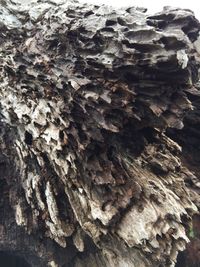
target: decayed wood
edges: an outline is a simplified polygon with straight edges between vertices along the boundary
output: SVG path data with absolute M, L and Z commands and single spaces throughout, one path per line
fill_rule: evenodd
M 194 140 L 195 132 L 198 126 L 190 127 L 193 116 L 191 110 L 198 110 L 199 89 L 196 85 L 199 79 L 200 45 L 199 33 L 200 25 L 190 10 L 167 8 L 151 17 L 141 8 L 132 8 L 116 10 L 106 6 L 97 6 L 67 1 L 54 2 L 50 1 L 35 1 L 23 6 L 13 2 L 2 3 L 0 18 L 0 65 L 1 79 L 0 83 L 1 153 L 0 161 L 1 201 L 0 249 L 11 251 L 22 256 L 33 266 L 115 267 L 162 266 L 174 266 L 178 251 L 183 250 L 189 240 L 187 234 L 193 213 L 198 213 L 199 204 L 198 199 L 199 182 L 198 171 L 193 166 L 179 135 L 183 136 L 186 144 L 188 139 Z M 189 135 L 186 129 L 194 129 Z M 194 122 L 198 125 L 197 115 Z

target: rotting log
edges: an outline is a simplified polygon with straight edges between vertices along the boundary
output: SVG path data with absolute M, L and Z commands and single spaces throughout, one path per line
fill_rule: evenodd
M 199 210 L 199 170 L 195 167 L 199 141 L 198 135 L 199 123 L 198 115 L 199 89 L 197 85 L 199 78 L 200 50 L 200 24 L 191 11 L 166 7 L 162 12 L 149 16 L 143 8 L 114 9 L 106 6 L 99 6 L 61 0 L 60 2 L 38 0 L 24 5 L 11 1 L 1 2 L 0 13 L 0 141 L 0 188 L 1 192 L 0 219 L 0 250 L 23 257 L 32 267 L 48 266 L 53 267 L 148 267 L 174 266 L 178 252 L 184 249 L 189 239 L 192 217 Z M 190 143 L 195 148 L 192 153 Z

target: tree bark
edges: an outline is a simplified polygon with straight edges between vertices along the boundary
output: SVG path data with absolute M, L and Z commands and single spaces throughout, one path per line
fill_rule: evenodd
M 192 231 L 192 216 L 197 213 L 200 206 L 198 195 L 200 186 L 198 161 L 199 155 L 199 88 L 200 40 L 199 36 L 200 24 L 191 11 L 172 8 L 168 8 L 150 17 L 143 8 L 114 9 L 106 6 L 100 6 L 60 0 L 59 2 L 38 0 L 22 5 L 16 2 L 2 2 L 0 17 L 0 98 L 0 180 L 1 184 L 0 227 L 0 250 L 23 257 L 31 266 L 72 267 L 122 267 L 175 266 L 178 251 L 184 250 Z

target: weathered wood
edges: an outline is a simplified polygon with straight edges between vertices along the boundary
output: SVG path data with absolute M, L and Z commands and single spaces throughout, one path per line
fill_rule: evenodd
M 67 1 L 33 1 L 26 5 L 2 2 L 0 18 L 0 69 L 1 77 L 0 86 L 1 152 L 0 163 L 1 199 L 0 250 L 7 250 L 24 257 L 32 266 L 123 267 L 174 266 L 178 251 L 184 249 L 188 239 L 187 233 L 193 214 L 198 212 L 199 205 L 198 194 L 199 186 L 198 175 L 182 148 L 176 133 L 185 135 L 184 140 L 193 139 L 194 131 L 188 135 L 182 119 L 190 120 L 192 111 L 199 96 L 199 90 L 195 86 L 199 79 L 200 43 L 199 35 L 200 25 L 191 11 L 168 8 L 153 16 L 148 16 L 143 8 L 132 8 L 116 10 L 106 6 L 97 6 Z

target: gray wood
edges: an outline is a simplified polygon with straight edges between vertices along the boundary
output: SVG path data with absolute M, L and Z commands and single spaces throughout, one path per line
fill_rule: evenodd
M 198 136 L 198 106 L 199 92 L 197 84 L 199 77 L 200 41 L 199 36 L 200 24 L 191 11 L 169 8 L 150 17 L 143 8 L 114 9 L 110 7 L 93 5 L 67 1 L 55 2 L 50 0 L 22 3 L 1 1 L 0 14 L 0 149 L 0 180 L 1 184 L 0 217 L 0 250 L 9 251 L 26 259 L 31 266 L 118 267 L 174 266 L 178 251 L 183 250 L 189 240 L 187 235 L 193 213 L 197 212 L 199 205 L 198 194 L 199 190 L 198 169 L 193 166 L 195 158 L 186 153 L 190 138 L 193 147 L 198 147 L 199 142 L 194 133 L 195 128 Z

